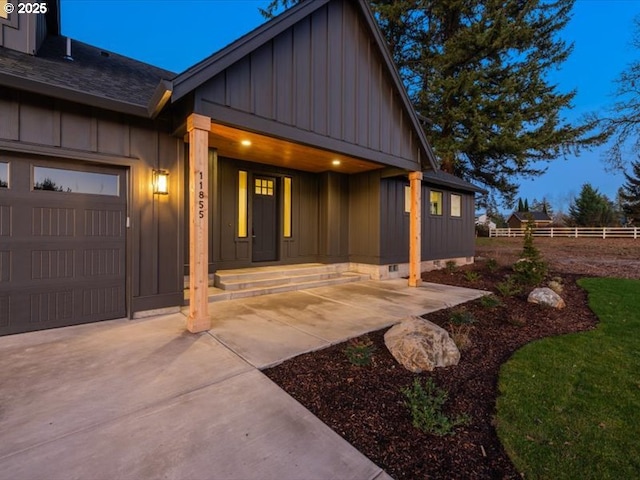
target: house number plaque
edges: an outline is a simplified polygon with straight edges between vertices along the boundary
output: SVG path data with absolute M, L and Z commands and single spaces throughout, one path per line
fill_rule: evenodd
M 202 219 L 205 215 L 205 205 L 204 180 L 204 176 L 202 171 L 198 171 L 198 190 L 197 194 L 198 200 L 198 217 Z

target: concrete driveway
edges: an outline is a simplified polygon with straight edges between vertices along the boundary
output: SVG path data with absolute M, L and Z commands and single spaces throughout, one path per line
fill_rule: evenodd
M 423 308 L 439 308 L 477 297 L 482 292 L 439 286 L 409 289 L 394 281 L 331 287 L 211 304 L 214 327 L 209 333 L 194 335 L 185 332 L 183 315 L 177 314 L 136 321 L 119 320 L 0 338 L 0 480 L 125 479 L 389 479 L 385 473 L 254 368 L 279 362 L 289 357 L 394 323 L 409 312 L 424 313 Z

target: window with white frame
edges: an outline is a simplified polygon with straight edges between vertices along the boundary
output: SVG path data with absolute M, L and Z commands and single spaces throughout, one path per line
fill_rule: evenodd
M 461 196 L 456 194 L 451 194 L 450 197 L 451 202 L 450 209 L 450 215 L 453 217 L 461 217 Z

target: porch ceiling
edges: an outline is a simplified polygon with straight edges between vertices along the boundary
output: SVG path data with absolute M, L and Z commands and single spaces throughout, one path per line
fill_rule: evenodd
M 358 173 L 383 168 L 380 164 L 336 153 L 243 130 L 219 124 L 213 123 L 209 135 L 209 146 L 218 150 L 218 154 L 222 156 L 316 173 L 327 171 L 334 171 L 349 174 Z M 245 145 L 242 141 L 249 141 L 251 145 Z M 340 164 L 335 164 L 336 159 Z

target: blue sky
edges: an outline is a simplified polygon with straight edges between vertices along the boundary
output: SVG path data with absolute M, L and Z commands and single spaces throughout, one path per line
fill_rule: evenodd
M 176 72 L 180 72 L 213 53 L 264 22 L 257 8 L 266 6 L 270 1 L 266 0 L 61 0 L 62 34 L 78 40 Z M 640 53 L 631 46 L 634 30 L 633 18 L 640 14 L 640 0 L 577 0 L 571 21 L 561 36 L 567 41 L 574 43 L 574 50 L 568 61 L 550 77 L 561 91 L 578 90 L 573 109 L 563 113 L 568 120 L 577 119 L 583 114 L 604 109 L 614 101 L 615 80 L 623 69 L 632 61 L 640 58 Z M 551 162 L 546 174 L 533 180 L 521 180 L 520 196 L 530 199 L 546 197 L 555 208 L 566 212 L 571 198 L 578 194 L 583 184 L 588 182 L 612 199 L 624 181 L 622 174 L 608 171 L 602 159 L 605 149 L 601 148 L 581 155 Z

